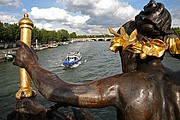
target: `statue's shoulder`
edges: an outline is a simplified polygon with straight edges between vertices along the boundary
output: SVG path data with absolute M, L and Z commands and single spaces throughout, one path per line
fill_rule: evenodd
M 130 35 L 135 29 L 135 21 L 133 20 L 131 20 L 122 25 L 122 28 L 123 26 L 128 35 Z M 119 33 L 120 33 L 120 29 L 116 32 Z
M 133 19 L 126 22 L 126 23 L 121 26 L 125 28 L 134 27 L 135 29 L 135 20 Z

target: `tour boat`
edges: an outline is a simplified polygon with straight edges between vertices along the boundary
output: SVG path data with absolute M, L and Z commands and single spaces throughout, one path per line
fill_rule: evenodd
M 66 56 L 65 60 L 63 61 L 63 65 L 66 67 L 70 67 L 71 68 L 79 66 L 81 63 L 82 56 L 80 52 L 69 52 Z

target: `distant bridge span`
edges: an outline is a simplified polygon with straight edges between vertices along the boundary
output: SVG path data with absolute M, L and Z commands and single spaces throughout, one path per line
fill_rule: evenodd
M 76 42 L 89 41 L 109 41 L 113 38 L 111 37 L 107 38 L 73 38 L 72 41 Z

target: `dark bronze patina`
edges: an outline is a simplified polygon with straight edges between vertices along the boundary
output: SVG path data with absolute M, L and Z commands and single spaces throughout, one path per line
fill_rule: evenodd
M 144 6 L 144 10 L 142 11 L 136 16 L 134 21 L 129 21 L 123 25 L 124 28 L 128 35 L 129 34 L 130 35 L 136 28 L 138 33 L 137 35 L 137 39 L 138 41 L 142 41 L 143 39 L 147 39 L 150 41 L 154 39 L 160 39 L 164 42 L 165 41 L 169 38 L 173 38 L 175 39 L 179 37 L 171 33 L 171 16 L 169 12 L 164 6 L 162 3 L 157 3 L 153 0 L 149 0 L 151 1 L 146 5 Z M 145 59 L 141 59 L 139 55 L 140 54 L 135 54 L 131 52 L 127 51 L 123 51 L 121 47 L 120 46 L 119 51 L 121 58 L 123 72 L 131 72 L 131 71 L 140 69 L 142 65 L 143 66 L 150 61 L 157 59 L 163 60 L 163 56 L 159 58 L 151 56 L 149 56 Z M 175 55 L 170 52 L 171 56 L 180 59 L 180 54 L 175 54 Z M 120 33 L 120 29 L 119 28 L 118 33 Z
M 96 80 L 86 82 L 78 83 L 69 83 L 64 81 L 56 75 L 47 70 L 43 69 L 38 63 L 36 54 L 27 45 L 20 41 L 18 41 L 19 48 L 16 53 L 15 60 L 13 64 L 25 69 L 30 75 L 35 86 L 38 90 L 44 97 L 50 101 L 57 103 L 58 105 L 69 106 L 83 107 L 90 108 L 100 108 L 110 106 L 114 106 L 117 110 L 117 119 L 120 120 L 180 120 L 180 72 L 174 72 L 170 69 L 164 67 L 161 61 L 163 57 L 158 58 L 154 56 L 147 56 L 146 59 L 141 59 L 138 54 L 123 50 L 120 46 L 119 51 L 123 65 L 123 73 Z M 144 8 L 144 11 L 142 11 L 136 16 L 135 21 L 130 21 L 124 24 L 123 26 L 128 34 L 130 35 L 133 30 L 137 28 L 138 34 L 138 41 L 144 38 L 149 39 L 160 38 L 158 39 L 164 40 L 168 37 L 175 37 L 170 33 L 171 19 L 169 12 L 165 9 L 163 4 L 151 0 Z M 177 58 L 179 57 L 179 54 L 176 54 Z
M 63 105 L 67 105 L 81 107 L 87 107 L 98 108 L 110 106 L 113 106 L 117 108 L 118 119 L 127 119 L 154 120 L 163 120 L 180 119 L 180 97 L 179 99 L 180 91 L 180 74 L 173 71 L 167 68 L 162 65 L 161 60 L 153 60 L 147 63 L 146 66 L 136 71 L 131 72 L 112 76 L 98 80 L 94 80 L 90 82 L 78 83 L 73 84 L 65 82 L 56 75 L 46 70 L 39 66 L 36 57 L 29 47 L 23 43 L 19 41 L 18 43 L 20 46 L 19 50 L 16 53 L 16 58 L 14 64 L 15 64 L 26 69 L 30 76 L 31 76 L 35 86 L 42 95 L 49 100 Z

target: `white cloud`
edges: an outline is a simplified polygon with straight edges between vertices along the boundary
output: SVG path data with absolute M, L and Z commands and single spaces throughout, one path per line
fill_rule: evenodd
M 6 6 L 12 8 L 17 8 L 21 5 L 23 4 L 19 1 L 21 0 L 0 0 L 0 5 Z
M 9 15 L 0 15 L 0 21 L 4 23 L 11 23 L 9 24 L 13 23 L 17 23 L 17 19 L 16 18 Z
M 114 13 L 116 17 L 118 17 L 122 19 L 127 19 L 125 20 L 133 18 L 135 18 L 133 17 L 139 13 L 139 10 L 134 9 L 133 7 L 129 5 L 124 3 L 125 4 L 119 5 L 119 6 L 115 13 Z
M 173 19 L 172 20 L 172 27 L 180 27 L 180 19 L 175 18 Z
M 24 7 L 22 10 L 23 13 L 26 13 L 27 11 Z
M 95 7 L 102 10 L 106 10 L 112 6 L 115 5 L 113 4 L 117 2 L 110 0 L 112 1 L 102 0 L 98 1 L 100 2 L 95 3 Z
M 45 26 L 45 24 L 37 25 L 39 24 L 35 25 L 38 27 L 50 29 L 67 28 L 68 31 L 73 31 L 73 30 L 79 34 L 85 33 L 88 34 L 106 34 L 108 33 L 107 28 L 110 27 L 115 27 L 120 26 L 126 22 L 127 21 L 133 18 L 133 17 L 140 11 L 135 9 L 130 5 L 127 4 L 129 3 L 122 2 L 118 2 L 118 0 L 66 0 L 57 0 L 57 2 L 61 4 L 63 3 L 64 7 L 63 9 L 55 7 L 47 8 L 42 8 L 34 7 L 32 8 L 30 13 L 33 18 L 36 22 L 40 22 L 44 21 L 52 25 L 53 23 L 53 26 Z
M 78 31 L 83 33 L 84 32 L 86 34 L 96 34 L 94 35 L 103 34 L 107 34 L 108 30 L 107 28 L 103 28 L 102 26 L 96 25 L 85 25 L 87 26 L 83 26 L 85 27 L 81 29 L 83 31 Z
M 49 23 L 41 24 L 43 23 L 34 23 L 34 27 L 35 26 L 40 29 L 53 30 L 54 30 L 53 27 L 53 25 Z
M 77 15 L 79 16 L 68 16 L 67 19 L 67 23 L 70 24 L 77 25 L 81 25 L 85 23 L 90 17 L 88 16 L 81 16 Z
M 85 15 L 89 15 L 90 17 L 90 18 L 87 22 L 87 24 L 92 25 L 100 25 L 103 27 L 113 27 L 122 25 L 125 22 L 132 18 L 139 13 L 139 10 L 134 9 L 132 6 L 125 2 L 120 2 L 117 0 L 78 0 L 57 0 L 57 2 L 62 3 L 64 4 L 66 11 L 75 12 L 79 12 Z
M 44 26 L 46 30 L 53 30 L 53 25 L 49 23 L 46 23 Z
M 50 29 L 66 29 L 70 32 L 76 32 L 79 34 L 105 34 L 109 33 L 107 29 L 108 27 L 112 27 L 116 29 L 117 29 L 122 25 L 129 20 L 134 18 L 140 11 L 140 10 L 134 8 L 127 2 L 121 2 L 117 0 L 56 0 L 56 2 L 62 5 L 63 3 L 64 8 L 60 8 L 54 7 L 44 9 L 36 7 L 32 8 L 30 13 L 33 17 L 33 18 L 39 22 L 45 21 L 44 24 L 41 24 L 41 28 Z M 171 25 L 179 25 L 179 18 L 176 17 L 179 16 L 174 13 L 178 14 L 178 12 L 173 13 L 173 24 Z
M 171 9 L 170 11 L 172 19 L 172 27 L 179 27 L 180 25 L 180 12 L 179 11 L 180 9 Z
M 31 9 L 31 13 L 30 13 L 33 17 L 35 19 L 50 20 L 50 21 L 55 20 L 62 20 L 66 18 L 67 16 L 67 12 L 65 10 L 53 7 L 45 9 L 39 9 L 38 7 L 34 7 Z
M 15 23 L 23 17 L 22 13 L 27 13 L 30 15 L 30 19 L 34 22 L 35 26 L 41 29 L 42 28 L 49 30 L 53 30 L 64 29 L 68 30 L 70 32 L 75 32 L 78 34 L 105 34 L 109 33 L 107 29 L 109 27 L 113 27 L 111 28 L 117 29 L 126 22 L 131 19 L 135 16 L 141 11 L 137 9 L 136 9 L 129 4 L 128 3 L 134 4 L 139 2 L 141 1 L 139 0 L 84 0 L 56 0 L 57 2 L 57 6 L 56 4 L 57 7 L 59 2 L 61 8 L 55 7 L 45 7 L 47 8 L 33 7 L 32 6 L 31 11 L 28 11 L 24 8 L 29 8 L 27 7 L 22 5 L 20 1 L 22 0 L 0 0 L 0 21 L 10 23 Z M 176 10 L 171 10 L 172 20 L 173 22 L 171 26 L 176 27 L 180 26 L 180 18 L 179 9 L 178 7 L 178 11 L 176 7 Z M 18 6 L 20 11 L 21 9 L 21 15 L 15 10 Z M 172 2 L 175 1 L 179 1 L 177 0 L 173 0 Z M 122 2 L 122 1 L 126 1 L 127 2 Z M 137 4 L 135 5 L 137 8 Z M 140 7 L 143 8 L 143 6 Z
M 45 9 L 40 9 L 36 7 L 33 7 L 31 10 L 30 14 L 32 15 L 34 19 L 38 20 L 53 21 L 63 22 L 65 24 L 80 25 L 85 23 L 89 18 L 89 16 L 85 15 L 81 16 L 77 15 L 78 16 L 73 16 L 63 9 L 53 7 Z

